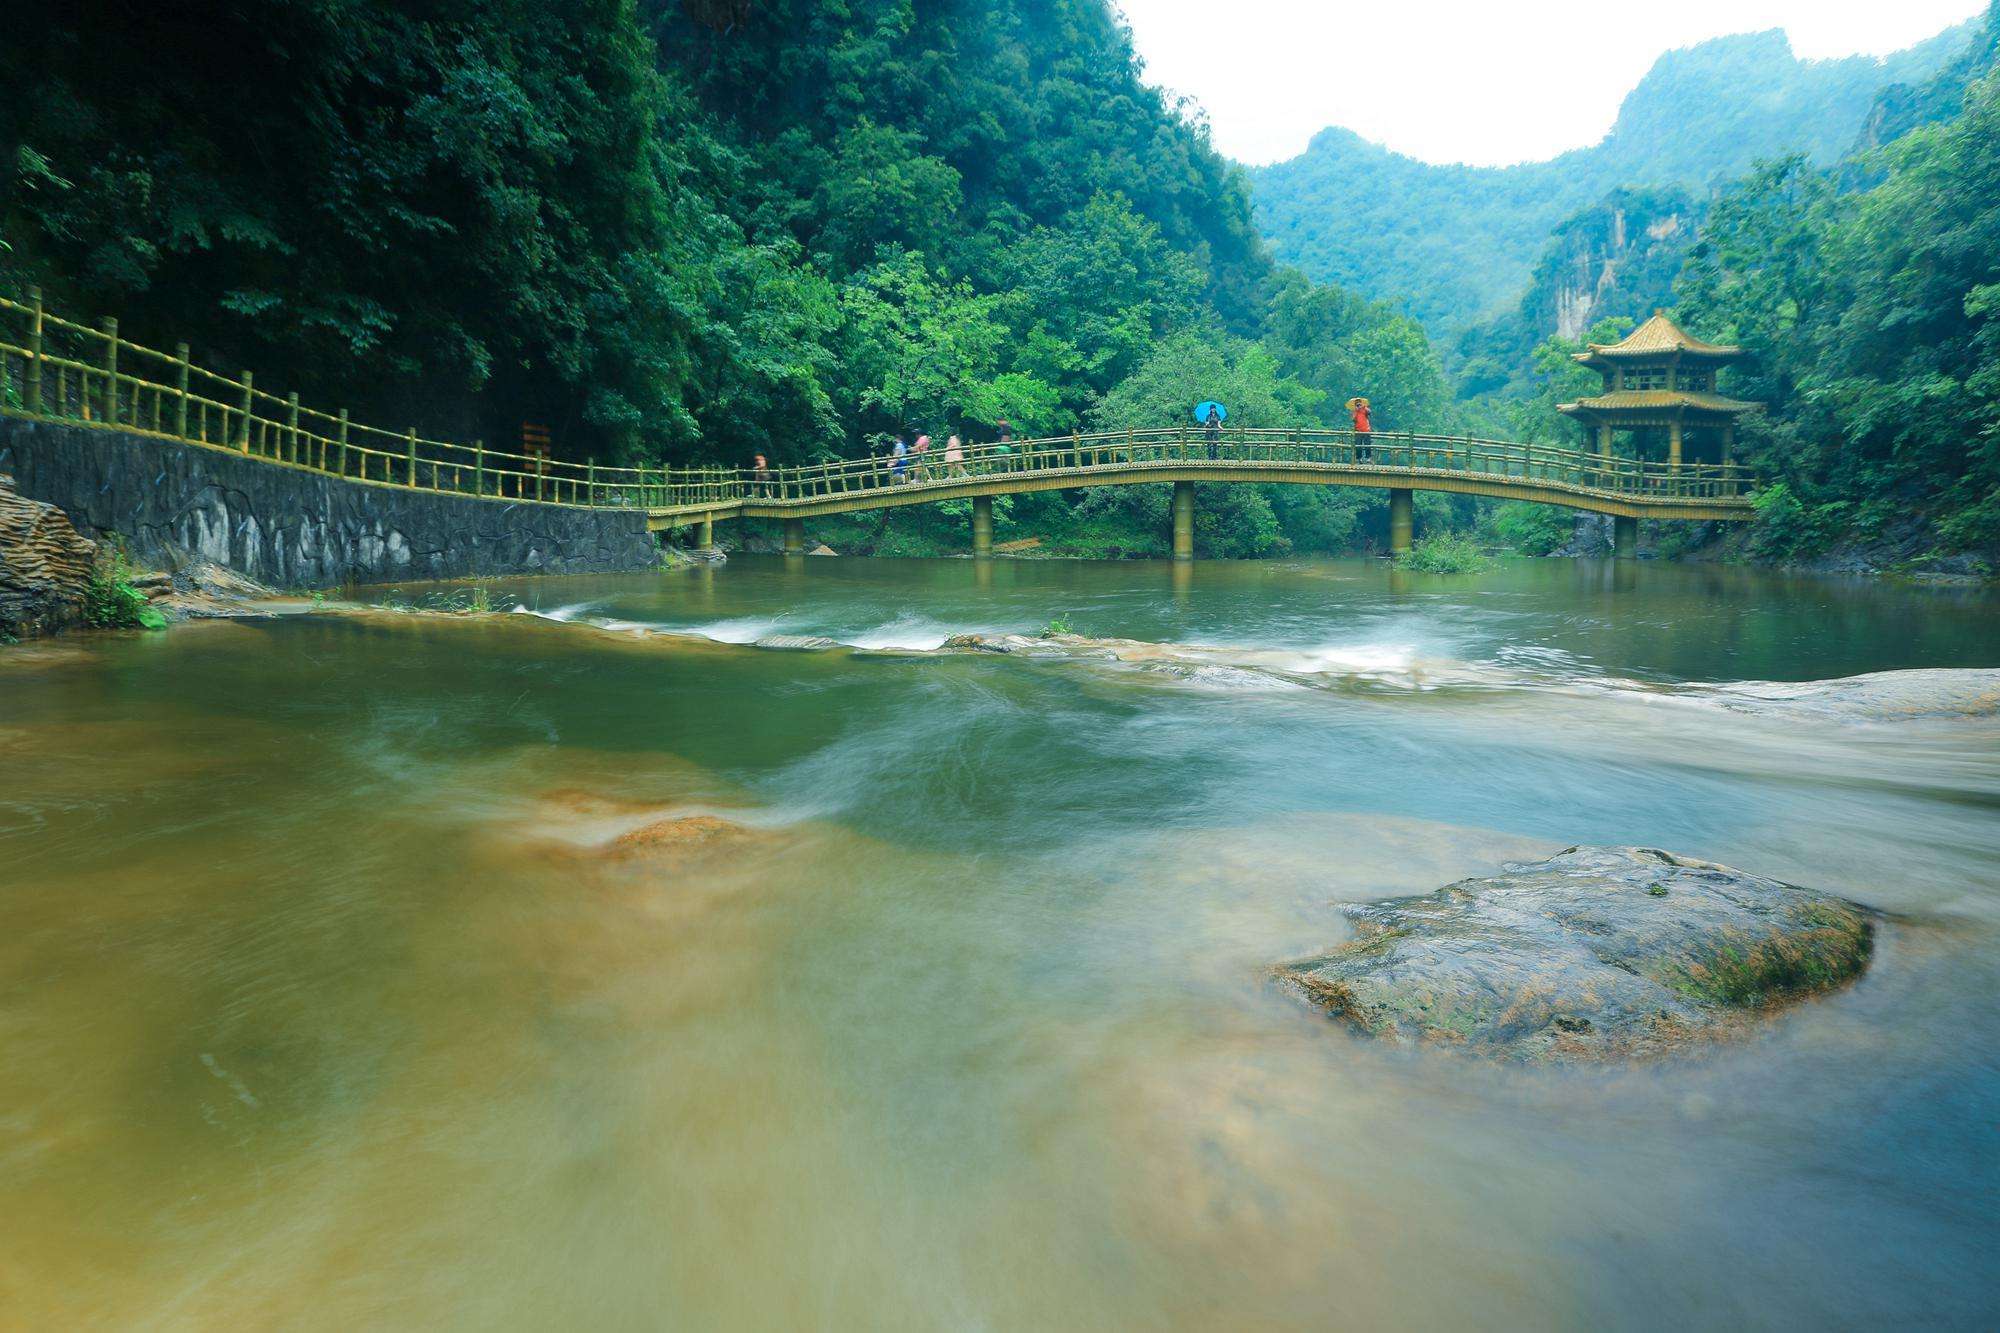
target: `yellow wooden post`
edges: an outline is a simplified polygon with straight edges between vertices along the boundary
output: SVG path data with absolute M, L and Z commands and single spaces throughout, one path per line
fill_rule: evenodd
M 243 375 L 241 404 L 242 422 L 242 430 L 240 445 L 242 451 L 249 452 L 251 445 L 251 425 L 254 408 L 254 374 L 246 370 Z
M 29 413 L 38 414 L 42 411 L 42 388 L 44 365 L 44 318 L 42 293 L 39 286 L 30 286 L 29 295 L 31 310 L 28 343 L 29 358 L 24 389 L 24 406 Z
M 475 494 L 484 496 L 484 474 L 483 439 L 475 439 L 473 446 L 475 458 Z
M 299 414 L 299 396 L 295 391 L 289 393 L 287 399 L 286 446 L 290 461 L 299 462 L 298 420 Z
M 349 437 L 349 416 L 348 409 L 344 408 L 339 409 L 337 420 L 337 434 L 339 465 L 338 471 L 344 476 L 347 472 Z
M 176 344 L 176 392 L 177 402 L 175 434 L 177 438 L 187 439 L 188 391 L 190 371 L 189 357 L 190 353 L 189 345 L 184 341 Z
M 594 457 L 588 460 L 587 471 L 587 495 L 586 504 L 592 507 L 597 505 L 596 463 Z
M 408 429 L 406 434 L 407 446 L 407 483 L 412 489 L 417 487 L 417 429 L 413 426 Z
M 116 425 L 118 421 L 118 353 L 119 349 L 118 322 L 115 317 L 107 317 L 103 322 L 103 330 L 107 338 L 105 403 L 104 420 L 109 424 Z
M 1683 428 L 1681 420 L 1677 419 L 1670 423 L 1669 432 L 1669 467 L 1671 472 L 1678 473 L 1681 467 L 1683 443 Z

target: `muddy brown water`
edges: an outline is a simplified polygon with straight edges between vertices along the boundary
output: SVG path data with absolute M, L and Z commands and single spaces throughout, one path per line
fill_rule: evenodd
M 1197 566 L 750 560 L 687 575 L 495 583 L 495 617 L 305 616 L 0 650 L 0 1323 L 25 1327 L 972 1328 L 1991 1326 L 2000 1296 L 2000 733 L 1991 718 L 1887 723 L 1729 711 L 1659 692 L 1680 682 L 1797 681 L 1908 667 L 2000 667 L 2000 608 L 1984 594 L 1646 566 L 1529 562 L 1474 579 L 1411 578 L 1358 562 Z M 1705 1057 L 1621 1070 L 1518 1070 L 1369 1045 L 1266 985 L 1264 968 L 1342 939 L 1337 903 L 1419 891 L 1578 842 L 1653 844 L 1840 893 L 1897 915 L 1865 980 Z M 1209 649 L 1200 672 L 924 653 L 950 633 L 1034 631 L 1060 616 L 1082 633 Z M 764 634 L 824 635 L 863 651 L 771 652 L 746 645 Z

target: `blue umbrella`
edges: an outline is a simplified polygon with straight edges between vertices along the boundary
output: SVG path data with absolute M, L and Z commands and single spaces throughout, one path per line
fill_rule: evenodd
M 1218 420 L 1226 420 L 1228 413 L 1226 407 L 1218 402 L 1206 401 L 1197 405 L 1194 410 L 1194 419 L 1197 424 L 1206 424 L 1210 410 L 1213 409 L 1217 415 Z

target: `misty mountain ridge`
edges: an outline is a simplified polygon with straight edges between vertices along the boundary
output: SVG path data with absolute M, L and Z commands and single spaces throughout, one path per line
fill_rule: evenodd
M 1404 156 L 1338 126 L 1320 132 L 1303 155 L 1251 172 L 1258 223 L 1277 258 L 1313 276 L 1397 304 L 1443 335 L 1500 314 L 1521 295 L 1560 224 L 1622 187 L 1679 187 L 1698 191 L 1746 172 L 1757 160 L 1804 152 L 1820 165 L 1831 165 L 1867 135 L 1885 90 L 1922 84 L 1964 51 L 1976 26 L 1968 22 L 1894 55 L 1800 60 L 1783 29 L 1722 37 L 1665 53 L 1624 100 L 1611 131 L 1597 143 L 1543 161 L 1503 167 L 1429 164 Z

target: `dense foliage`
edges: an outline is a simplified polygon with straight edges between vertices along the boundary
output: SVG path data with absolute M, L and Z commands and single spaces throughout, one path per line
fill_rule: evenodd
M 1623 186 L 1706 188 L 1715 178 L 1738 176 L 1762 158 L 1801 151 L 1820 165 L 1833 163 L 1866 131 L 1883 89 L 1922 81 L 1963 49 L 1969 34 L 1956 29 L 1893 57 L 1800 62 L 1781 31 L 1721 38 L 1663 56 L 1625 101 L 1610 133 L 1598 144 L 1543 162 L 1498 168 L 1431 165 L 1400 156 L 1342 129 L 1328 129 L 1298 158 L 1253 172 L 1259 221 L 1279 260 L 1297 265 L 1312 277 L 1395 303 L 1441 334 L 1500 315 L 1530 282 L 1532 266 L 1561 222 Z M 1417 81 L 1411 96 L 1441 95 Z
M 617 461 L 791 461 L 877 449 L 892 432 L 1063 432 L 1139 410 L 1177 421 L 1198 398 L 1225 397 L 1240 419 L 1335 420 L 1346 396 L 1370 392 L 1383 425 L 1440 425 L 1453 404 L 1421 328 L 1383 307 L 1274 271 L 1253 228 L 1244 178 L 1212 151 L 1203 128 L 1142 81 L 1129 36 L 1104 0 L 1014 0 L 978 7 L 899 0 L 581 0 L 283 0 L 226 8 L 78 0 L 0 48 L 0 286 L 40 282 L 62 309 L 120 315 L 129 334 L 161 345 L 189 335 L 201 359 L 381 423 L 510 442 L 525 420 L 551 424 L 559 453 Z M 1275 497 L 1209 515 L 1202 540 L 1217 552 L 1329 548 L 1355 527 Z M 1154 550 L 1153 496 L 1036 499 L 1027 511 L 1049 531 L 1109 549 Z M 1179 364 L 1182 400 L 1158 391 Z
M 1768 404 L 1769 412 L 1746 419 L 1738 455 L 1764 478 L 1752 551 L 1765 559 L 1809 559 L 1840 548 L 1875 562 L 1916 563 L 1957 553 L 1977 564 L 2000 553 L 2000 75 L 1992 73 L 2000 18 L 1997 4 L 1977 28 L 1967 53 L 1920 88 L 1891 90 L 1876 111 L 1868 147 L 1827 169 L 1800 153 L 1770 160 L 1719 192 L 1707 205 L 1699 241 L 1683 250 L 1672 288 L 1677 318 L 1696 335 L 1741 344 L 1748 355 L 1726 386 L 1735 395 Z M 1575 428 L 1558 417 L 1555 405 L 1596 389 L 1597 379 L 1570 357 L 1585 341 L 1610 342 L 1631 328 L 1631 317 L 1605 319 L 1580 337 L 1548 337 L 1526 357 L 1497 343 L 1493 363 L 1513 368 L 1504 386 L 1467 382 L 1472 417 L 1518 438 L 1575 441 Z M 1548 544 L 1559 524 L 1518 516 L 1509 520 L 1524 550 Z M 1649 299 L 1661 290 L 1661 273 L 1619 277 Z
M 1856 536 L 1925 549 L 2000 551 L 2000 74 L 1970 84 L 1961 111 L 1944 122 L 1912 130 L 1865 162 L 1882 180 L 1868 191 L 1846 192 L 1798 158 L 1771 163 L 1724 194 L 1680 284 L 1682 309 L 1705 328 L 1742 342 L 1755 358 L 1738 388 L 1775 408 L 1746 432 L 1746 457 L 1778 483 L 1762 496 L 1760 542 L 1772 556 L 1806 556 Z

